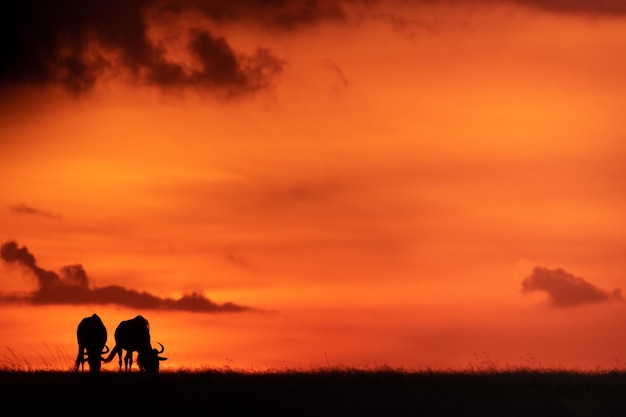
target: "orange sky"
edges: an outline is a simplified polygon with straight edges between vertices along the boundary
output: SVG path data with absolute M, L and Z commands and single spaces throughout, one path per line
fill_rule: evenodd
M 77 349 L 75 330 L 80 319 L 97 311 L 108 328 L 110 347 L 119 321 L 141 314 L 150 320 L 153 339 L 166 345 L 166 368 L 231 366 L 252 369 L 338 365 L 458 368 L 486 365 L 585 368 L 620 366 L 626 360 L 625 305 L 618 290 L 624 286 L 626 130 L 622 114 L 626 104 L 626 7 L 611 1 L 486 0 L 482 1 L 329 1 L 296 2 L 149 0 L 76 7 L 66 0 L 41 12 L 43 2 L 32 0 L 5 25 L 12 41 L 0 70 L 0 223 L 4 262 L 0 260 L 0 364 L 70 367 Z

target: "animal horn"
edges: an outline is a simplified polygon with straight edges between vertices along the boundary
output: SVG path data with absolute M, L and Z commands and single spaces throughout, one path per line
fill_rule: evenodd
M 161 343 L 157 342 L 161 347 L 161 350 L 156 353 L 160 353 L 159 354 L 164 352 L 164 347 Z
M 103 356 L 109 352 L 109 347 L 105 344 L 103 348 L 101 353 L 100 358 L 102 362 L 106 362 L 106 358 L 107 357 Z

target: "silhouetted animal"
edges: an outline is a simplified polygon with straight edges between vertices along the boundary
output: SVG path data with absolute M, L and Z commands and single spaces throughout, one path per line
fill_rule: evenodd
M 161 350 L 152 347 L 150 340 L 150 330 L 148 321 L 143 316 L 139 315 L 132 319 L 123 321 L 122 320 L 116 329 L 114 334 L 116 345 L 104 362 L 110 362 L 117 354 L 119 358 L 119 366 L 121 372 L 122 362 L 122 350 L 127 350 L 124 359 L 125 371 L 130 371 L 133 362 L 132 355 L 134 351 L 138 352 L 137 361 L 140 370 L 144 372 L 154 373 L 158 373 L 160 361 L 167 360 L 167 358 L 158 356 L 165 350 L 163 346 L 160 342 Z
M 88 361 L 90 372 L 99 372 L 101 368 L 101 364 L 105 359 L 102 355 L 108 353 L 110 348 L 106 345 L 107 337 L 107 330 L 99 316 L 96 313 L 91 316 L 86 317 L 81 320 L 77 328 L 78 354 L 75 363 L 75 370 L 77 371 L 79 367 L 84 371 L 84 363 Z

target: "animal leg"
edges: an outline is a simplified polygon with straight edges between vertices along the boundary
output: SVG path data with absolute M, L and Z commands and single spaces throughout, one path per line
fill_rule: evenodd
M 125 369 L 126 371 L 130 371 L 132 366 L 132 351 L 127 351 L 124 361 L 125 363 Z
M 77 372 L 80 365 L 81 367 L 81 372 L 84 368 L 84 354 L 82 346 L 81 348 L 80 346 L 78 352 L 77 357 L 75 363 L 75 369 Z

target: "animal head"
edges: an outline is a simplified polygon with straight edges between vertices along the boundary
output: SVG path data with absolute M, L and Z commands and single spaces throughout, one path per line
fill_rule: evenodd
M 107 345 L 105 345 L 101 352 L 87 352 L 87 356 L 84 360 L 89 364 L 90 372 L 99 372 L 101 369 L 101 364 L 105 361 L 105 357 L 103 356 L 109 352 L 109 349 Z
M 153 348 L 149 350 L 141 351 L 138 354 L 137 362 L 140 369 L 145 372 L 150 373 L 159 373 L 159 366 L 161 361 L 167 360 L 167 357 L 162 357 L 158 355 L 164 352 L 164 347 L 161 343 L 157 343 L 161 346 L 160 350 Z

